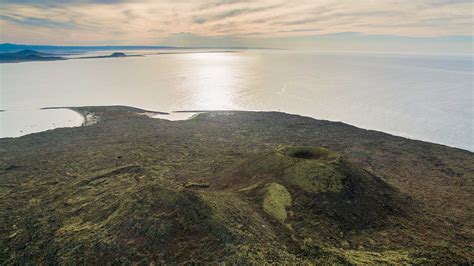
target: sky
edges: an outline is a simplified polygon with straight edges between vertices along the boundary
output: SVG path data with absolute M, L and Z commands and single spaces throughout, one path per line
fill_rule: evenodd
M 434 53 L 473 53 L 474 3 L 469 0 L 250 0 L 0 0 L 0 42 L 29 44 L 72 45 L 153 45 L 226 47 L 231 46 L 294 49 L 314 49 L 319 50 L 419 52 Z

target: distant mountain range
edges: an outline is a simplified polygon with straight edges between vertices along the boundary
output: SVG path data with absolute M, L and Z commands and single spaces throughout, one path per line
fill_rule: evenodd
M 30 45 L 18 44 L 4 43 L 0 45 L 0 53 L 11 52 L 16 52 L 24 50 L 33 50 L 43 52 L 66 53 L 79 53 L 87 51 L 93 51 L 116 50 L 143 50 L 176 49 L 249 49 L 245 47 L 185 47 L 163 46 L 61 46 L 39 45 Z
M 80 52 L 94 50 L 134 50 L 157 49 L 181 49 L 177 47 L 165 46 L 61 46 L 39 45 L 31 45 L 15 44 L 5 43 L 0 45 L 0 52 L 15 52 L 23 50 L 32 50 L 45 52 L 46 51 L 50 51 L 59 52 L 63 51 L 68 52 Z
M 26 49 L 16 52 L 12 52 L 0 53 L 0 63 L 13 63 L 33 61 L 45 61 L 66 60 L 73 58 L 66 58 L 61 56 L 65 54 L 39 52 L 34 50 Z M 130 57 L 143 56 L 141 55 L 128 55 L 124 53 L 120 52 L 115 52 L 110 55 L 99 56 L 79 57 L 72 59 L 83 59 L 104 58 Z
M 14 52 L 0 53 L 0 63 L 10 63 L 30 61 L 45 61 L 64 60 L 64 58 L 59 56 L 55 54 L 40 52 L 28 49 L 27 49 L 16 52 Z
M 211 52 L 233 52 L 231 50 L 244 50 L 250 48 L 242 47 L 221 47 L 217 48 L 207 47 L 184 47 L 162 46 L 59 46 L 37 45 L 28 45 L 4 43 L 0 45 L 0 63 L 12 63 L 34 61 L 52 61 L 57 60 L 80 59 L 103 58 L 130 57 L 143 56 L 146 54 L 140 54 L 128 55 L 122 52 L 123 51 L 154 50 L 169 50 L 165 53 L 186 53 L 191 52 L 188 50 L 202 50 L 192 52 L 209 52 L 210 49 L 215 50 Z M 62 56 L 85 54 L 92 51 L 113 51 L 113 53 L 109 55 L 87 56 L 77 57 L 71 58 Z M 155 53 L 148 53 L 151 54 L 160 54 L 166 52 L 157 52 Z M 172 50 L 183 50 L 178 52 Z

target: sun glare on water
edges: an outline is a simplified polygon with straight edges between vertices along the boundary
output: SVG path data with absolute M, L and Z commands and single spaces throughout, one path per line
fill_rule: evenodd
M 201 109 L 209 109 L 213 110 L 222 109 L 231 109 L 236 107 L 235 96 L 237 92 L 238 82 L 238 68 L 234 67 L 232 62 L 240 58 L 227 54 L 207 53 L 209 54 L 197 54 L 190 56 L 190 60 L 197 61 L 195 64 L 191 64 L 196 68 L 190 73 L 194 73 L 192 78 L 184 81 L 183 87 L 190 92 L 192 102 L 191 106 L 195 106 Z

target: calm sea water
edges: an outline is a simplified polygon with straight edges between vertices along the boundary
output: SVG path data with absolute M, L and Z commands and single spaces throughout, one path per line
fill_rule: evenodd
M 143 57 L 36 62 L 0 65 L 0 109 L 7 110 L 0 113 L 0 137 L 18 136 L 56 127 L 78 125 L 83 121 L 76 113 L 67 110 L 39 111 L 40 107 L 55 106 L 107 105 L 120 104 L 162 111 L 206 109 L 275 110 L 317 118 L 343 122 L 364 128 L 382 131 L 398 135 L 462 148 L 474 151 L 473 134 L 473 56 L 455 56 L 324 53 L 305 51 L 269 51 L 261 50 L 230 53 L 195 53 L 158 55 Z

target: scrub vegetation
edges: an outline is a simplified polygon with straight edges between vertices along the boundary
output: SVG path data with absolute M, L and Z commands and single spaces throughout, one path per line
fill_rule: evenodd
M 267 188 L 267 191 L 264 197 L 263 204 L 263 208 L 266 213 L 270 215 L 274 218 L 283 223 L 286 220 L 287 216 L 286 208 L 291 206 L 291 194 L 287 191 L 285 187 L 277 183 L 270 183 Z
M 152 118 L 141 114 L 154 112 L 123 106 L 77 107 L 72 109 L 95 120 L 87 126 L 57 129 L 16 138 L 0 139 L 0 264 L 107 264 L 196 263 L 216 262 L 247 263 L 435 264 L 469 263 L 473 261 L 474 203 L 474 155 L 467 151 L 361 129 L 344 124 L 273 112 L 207 112 L 185 121 L 170 121 Z

